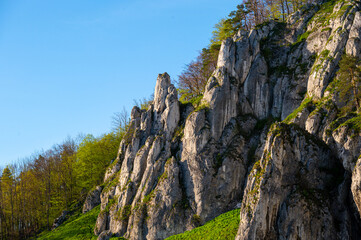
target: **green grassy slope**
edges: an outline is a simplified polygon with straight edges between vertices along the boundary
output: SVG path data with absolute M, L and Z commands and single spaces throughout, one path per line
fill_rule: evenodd
M 47 231 L 43 232 L 34 239 L 41 240 L 84 240 L 95 240 L 99 237 L 93 234 L 93 232 L 97 217 L 100 212 L 100 205 L 90 211 L 84 214 L 81 213 L 81 209 L 78 209 L 75 213 L 71 215 L 69 219 L 60 226 L 52 231 Z M 112 237 L 111 240 L 123 240 L 126 238 L 118 237 Z
M 96 240 L 97 236 L 93 232 L 93 231 L 97 217 L 100 211 L 100 206 L 98 206 L 93 209 L 85 214 L 81 214 L 80 209 L 76 212 L 65 222 L 60 226 L 52 231 L 46 231 L 39 235 L 36 239 L 43 240 L 62 239 L 73 240 L 88 239 L 86 240 L 92 239 Z
M 223 214 L 208 222 L 204 225 L 187 232 L 169 237 L 165 240 L 181 240 L 185 239 L 190 240 L 230 240 L 234 240 L 239 226 L 240 209 L 236 209 L 231 211 L 230 211 Z
M 64 239 L 71 240 L 96 240 L 97 236 L 94 235 L 93 231 L 97 217 L 100 211 L 100 205 L 92 210 L 85 214 L 81 214 L 80 210 L 74 214 L 64 223 L 56 229 L 52 231 L 47 231 L 40 234 L 36 239 L 41 240 L 60 240 Z M 187 232 L 169 237 L 167 240 L 180 240 L 185 239 L 196 240 L 200 239 L 205 240 L 209 239 L 216 240 L 216 239 L 223 240 L 234 239 L 238 229 L 239 223 L 239 218 L 240 210 L 236 209 L 225 213 L 208 222 L 204 225 Z M 113 237 L 112 240 L 125 239 L 120 237 Z
M 52 231 L 47 231 L 40 234 L 36 239 L 41 240 L 60 240 L 64 239 L 69 240 L 96 240 L 98 236 L 94 235 L 93 231 L 96 221 L 98 215 L 100 211 L 100 206 L 97 207 L 85 214 L 81 214 L 80 210 L 74 213 L 69 219 L 56 229 Z M 120 240 L 125 238 L 117 237 L 112 237 L 111 240 Z

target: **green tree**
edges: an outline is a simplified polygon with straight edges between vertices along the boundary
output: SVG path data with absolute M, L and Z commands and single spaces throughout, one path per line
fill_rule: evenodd
M 211 46 L 214 45 L 213 48 L 219 48 L 223 40 L 233 36 L 236 32 L 232 24 L 232 19 L 222 19 L 214 26 L 215 30 L 212 32 L 211 45 Z
M 3 211 L 2 222 L 2 228 L 4 225 L 4 235 L 8 237 L 10 237 L 14 231 L 14 225 L 15 221 L 14 216 L 14 206 L 15 200 L 14 202 L 15 185 L 15 181 L 11 167 L 12 166 L 9 166 L 5 167 L 2 173 L 1 179 L 2 201 L 1 203 Z
M 116 158 L 121 138 L 120 134 L 114 133 L 109 133 L 97 138 L 90 134 L 86 136 L 80 144 L 77 154 L 76 170 L 78 179 L 78 185 L 88 190 L 93 186 L 101 184 L 103 179 L 106 168 L 112 160 Z
M 150 105 L 151 104 L 152 104 L 154 99 L 154 95 L 152 93 L 148 98 L 144 97 L 138 100 L 134 99 L 133 101 L 135 106 L 136 106 L 143 110 L 147 110 Z M 122 114 L 124 112 L 124 108 L 123 110 Z M 129 123 L 129 118 L 128 121 Z
M 124 106 L 120 113 L 118 112 L 114 113 L 112 117 L 112 129 L 115 134 L 119 134 L 123 135 L 126 131 L 128 127 L 130 120 L 130 118 L 127 110 L 126 110 Z M 136 105 L 138 105 L 137 103 Z
M 355 107 L 357 112 L 360 113 L 361 109 L 361 71 L 360 62 L 361 64 L 360 58 L 345 54 L 340 61 L 339 66 L 340 68 L 337 74 L 339 83 L 338 85 L 339 95 L 342 100 L 346 102 L 346 110 L 351 110 Z

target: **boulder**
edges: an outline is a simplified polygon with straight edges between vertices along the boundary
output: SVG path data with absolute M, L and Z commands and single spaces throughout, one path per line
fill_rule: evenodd
M 95 207 L 99 205 L 101 202 L 100 195 L 102 191 L 103 187 L 101 186 L 97 186 L 95 189 L 90 191 L 87 196 L 83 206 L 82 213 L 85 213 L 91 210 Z

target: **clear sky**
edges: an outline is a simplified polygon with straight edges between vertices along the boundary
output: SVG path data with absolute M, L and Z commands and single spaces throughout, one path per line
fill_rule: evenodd
M 0 167 L 26 157 L 37 151 L 49 149 L 53 145 L 61 142 L 69 136 L 74 138 L 80 133 L 90 133 L 96 136 L 110 131 L 112 115 L 125 107 L 130 110 L 134 104 L 133 100 L 148 97 L 153 93 L 158 73 L 168 72 L 172 79 L 176 79 L 186 64 L 196 57 L 199 50 L 208 45 L 214 25 L 236 7 L 238 0 L 103 0 L 0 0 Z

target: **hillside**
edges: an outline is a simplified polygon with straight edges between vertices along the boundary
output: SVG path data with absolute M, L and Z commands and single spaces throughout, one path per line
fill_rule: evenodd
M 46 231 L 42 233 L 36 238 L 38 240 L 59 239 L 97 239 L 98 237 L 94 235 L 93 230 L 96 220 L 96 218 L 100 211 L 99 206 L 84 214 L 79 211 L 75 212 L 69 219 L 56 229 L 52 231 Z M 239 208 L 223 214 L 203 225 L 188 232 L 167 238 L 167 240 L 195 239 L 232 239 L 236 236 L 239 223 Z M 111 237 L 110 240 L 126 240 L 122 237 Z

